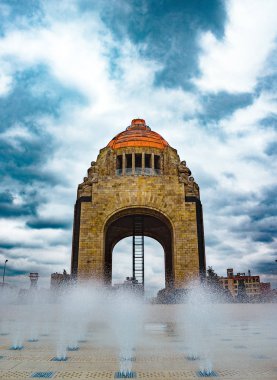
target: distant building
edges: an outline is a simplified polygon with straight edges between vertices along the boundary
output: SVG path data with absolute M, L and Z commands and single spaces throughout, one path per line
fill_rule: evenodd
M 277 289 L 272 289 L 271 291 L 270 289 L 269 296 L 270 302 L 274 302 L 277 303 Z
M 37 273 L 32 272 L 29 274 L 30 282 L 30 289 L 35 289 L 37 288 L 37 284 L 39 276 L 40 275 L 36 272 Z
M 113 288 L 114 290 L 123 289 L 134 291 L 140 293 L 138 292 L 143 292 L 143 286 L 139 283 L 137 279 L 132 277 L 126 277 L 126 280 L 121 284 L 114 284 Z
M 251 299 L 255 299 L 260 297 L 261 293 L 261 289 L 260 276 L 252 276 L 249 269 L 247 276 L 245 273 L 237 273 L 235 276 L 232 267 L 227 270 L 227 277 L 220 277 L 219 280 L 222 285 L 224 289 L 229 290 L 234 298 L 244 298 L 245 296 Z
M 271 284 L 269 282 L 265 283 L 262 283 L 261 281 L 260 286 L 260 291 L 262 296 L 268 296 L 266 295 L 270 294 L 271 290 Z
M 64 270 L 63 273 L 52 273 L 51 276 L 51 283 L 50 288 L 55 291 L 59 290 L 67 286 L 71 283 L 71 275 L 69 274 Z
M 274 290 L 275 289 L 271 290 L 271 285 L 269 282 L 265 283 L 261 282 L 260 285 L 261 298 L 261 302 L 276 302 L 276 295 L 274 294 Z

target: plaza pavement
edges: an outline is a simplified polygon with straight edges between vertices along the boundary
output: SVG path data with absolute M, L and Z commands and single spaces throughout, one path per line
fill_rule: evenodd
M 194 379 L 199 378 L 199 370 L 206 359 L 210 361 L 217 379 L 235 379 L 246 380 L 277 379 L 277 341 L 276 304 L 254 305 L 237 305 L 230 305 L 218 306 L 226 318 L 221 323 L 207 326 L 208 332 L 204 337 L 200 331 L 194 339 L 203 339 L 203 344 L 206 348 L 202 352 L 199 360 L 188 360 L 187 355 L 190 349 L 189 344 L 178 327 L 178 321 L 182 316 L 183 308 L 178 305 L 149 305 L 149 312 L 144 327 L 144 334 L 140 338 L 134 352 L 134 360 L 132 364 L 132 370 L 139 379 Z M 49 330 L 49 335 L 44 334 L 39 336 L 38 342 L 32 342 L 24 341 L 24 349 L 16 351 L 10 350 L 11 342 L 10 334 L 0 336 L 0 379 L 25 379 L 42 377 L 57 379 L 113 379 L 119 369 L 118 348 L 117 343 L 100 329 L 90 325 L 87 341 L 79 343 L 80 347 L 78 351 L 68 352 L 68 361 L 60 362 L 51 361 L 56 354 L 56 340 L 54 328 Z

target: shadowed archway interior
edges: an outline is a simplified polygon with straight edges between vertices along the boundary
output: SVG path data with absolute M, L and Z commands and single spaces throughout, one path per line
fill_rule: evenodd
M 133 235 L 133 222 L 135 215 L 143 216 L 144 224 L 144 235 L 152 238 L 158 241 L 162 246 L 164 250 L 165 270 L 165 281 L 166 287 L 172 286 L 173 280 L 173 269 L 172 240 L 172 229 L 169 222 L 166 217 L 156 211 L 145 209 L 128 209 L 130 210 L 125 210 L 115 215 L 106 223 L 105 232 L 105 280 L 106 284 L 110 285 L 112 281 L 112 253 L 115 246 L 120 240 Z
M 144 236 L 144 292 L 147 297 L 155 297 L 158 291 L 165 288 L 165 270 L 164 249 L 158 241 L 150 237 Z M 114 247 L 112 255 L 112 286 L 118 286 L 119 284 L 123 284 L 127 277 L 133 277 L 133 237 L 131 236 L 119 241 Z

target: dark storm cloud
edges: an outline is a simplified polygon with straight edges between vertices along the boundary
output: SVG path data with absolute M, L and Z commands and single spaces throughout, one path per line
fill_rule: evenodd
M 27 221 L 26 225 L 31 228 L 36 229 L 71 229 L 72 225 L 72 221 L 70 220 L 63 220 L 43 219 L 37 218 L 29 221 Z
M 209 235 L 205 236 L 205 245 L 208 247 L 213 247 L 218 245 L 219 243 L 220 245 L 220 240 L 215 236 L 210 233 Z
M 277 154 L 277 142 L 273 142 L 271 143 L 267 146 L 267 147 L 265 151 L 266 154 L 270 156 L 276 156 Z
M 39 65 L 27 70 L 17 72 L 14 77 L 12 91 L 6 96 L 0 98 L 1 131 L 6 130 L 16 123 L 22 123 L 27 124 L 30 122 L 29 129 L 35 128 L 30 121 L 36 118 L 45 115 L 51 115 L 51 117 L 55 117 L 59 116 L 61 106 L 69 102 L 85 103 L 85 99 L 75 91 L 64 87 L 52 77 L 46 66 Z M 47 148 L 51 149 L 51 143 Z
M 40 9 L 41 9 L 40 2 L 36 0 L 24 0 L 24 2 L 21 2 L 17 0 L 1 0 L 1 5 L 6 5 L 9 9 L 9 13 L 13 16 L 22 16 L 24 15 L 30 18 L 38 13 L 39 13 Z
M 3 193 L 0 193 L 0 204 L 12 204 L 13 200 L 12 194 L 9 192 L 7 191 Z
M 15 276 L 22 275 L 26 274 L 26 270 L 23 270 L 19 268 L 15 268 L 11 267 L 9 261 L 8 261 L 6 265 L 5 276 L 8 277 L 12 276 L 11 277 Z M 0 273 L 3 273 L 4 267 L 3 263 L 1 261 L 0 266 Z
M 0 244 L 0 253 L 2 249 L 3 250 L 11 250 L 21 248 L 40 248 L 44 245 L 42 243 L 32 242 L 33 241 L 27 242 L 5 242 L 1 241 Z M 17 254 L 16 258 L 24 258 L 28 257 L 28 254 L 25 255 L 21 255 L 21 256 Z
M 16 22 L 20 23 L 22 21 L 22 17 L 28 18 L 28 25 L 37 25 L 42 18 L 43 14 L 41 7 L 41 2 L 36 0 L 26 0 L 22 1 L 14 0 L 1 0 L 2 10 L 0 13 L 0 35 L 4 32 L 5 27 L 11 23 L 15 23 Z
M 6 268 L 5 272 L 6 280 L 8 280 L 8 277 L 19 276 L 25 274 L 26 274 L 26 270 L 25 270 L 14 265 L 15 264 L 15 260 L 12 259 L 14 258 L 9 256 L 11 255 L 5 253 L 5 259 L 9 259 L 8 260 L 6 264 Z M 4 264 L 5 260 L 1 260 L 0 263 L 0 273 L 3 274 L 4 268 Z M 25 260 L 27 257 L 28 256 L 24 256 L 22 257 L 16 257 L 19 259 L 21 258 Z M 0 252 L 1 254 L 1 249 Z
M 263 218 L 272 217 L 277 217 L 277 207 L 276 198 L 277 190 L 277 186 L 275 186 L 265 191 L 261 201 L 258 206 L 251 210 L 250 215 L 252 221 L 259 221 L 265 219 Z
M 7 217 L 36 216 L 38 206 L 47 200 L 39 196 L 39 192 L 32 189 L 45 188 L 57 185 L 61 179 L 49 169 L 45 170 L 45 165 L 52 156 L 56 149 L 55 138 L 46 131 L 43 124 L 37 120 L 41 117 L 49 115 L 53 118 L 58 117 L 61 105 L 73 100 L 77 102 L 81 99 L 78 94 L 65 89 L 54 80 L 44 66 L 37 66 L 30 70 L 26 70 L 16 74 L 12 91 L 5 97 L 0 98 L 0 125 L 1 129 L 0 140 L 0 213 L 1 217 Z M 32 221 L 32 228 L 53 228 L 68 228 L 68 222 L 42 221 Z M 20 202 L 16 202 L 16 197 L 20 197 Z
M 224 192 L 216 194 L 216 197 L 211 197 L 206 201 L 205 205 L 205 209 L 210 211 L 217 210 L 218 215 L 225 215 L 230 217 L 233 216 L 237 216 L 245 214 L 249 211 L 246 205 L 248 200 L 255 200 L 256 198 L 255 193 L 245 194 L 234 193 L 225 190 Z
M 10 266 L 10 262 L 8 262 L 6 268 L 5 276 L 6 278 L 5 283 L 6 281 L 8 282 L 9 281 L 9 277 L 15 277 L 24 275 L 28 276 L 30 272 L 36 272 L 38 268 L 37 269 L 36 263 L 33 264 L 29 266 L 25 269 L 20 268 L 16 266 Z M 43 275 L 45 274 L 49 275 L 49 272 L 42 267 L 40 267 L 39 270 L 39 275 Z M 3 265 L 0 265 L 0 272 L 3 273 Z M 56 264 L 55 262 L 52 264 Z
M 18 204 L 14 203 L 14 197 L 10 191 L 5 191 L 0 194 L 0 217 L 16 217 L 30 215 L 36 215 L 36 209 L 40 201 L 37 199 L 37 194 L 34 190 L 27 194 L 21 194 L 27 201 L 22 204 Z
M 246 94 L 231 94 L 224 92 L 220 92 L 216 94 L 203 95 L 201 99 L 203 108 L 203 112 L 199 113 L 199 117 L 202 123 L 213 121 L 217 121 L 232 114 L 236 109 L 243 108 L 253 103 L 253 94 L 244 93 Z
M 272 261 L 262 261 L 257 264 L 254 267 L 255 272 L 261 274 L 273 275 L 277 275 L 277 264 L 275 261 L 276 257 L 277 259 L 277 251 L 275 254 L 275 259 L 273 258 L 272 257 Z
M 49 134 L 41 123 L 37 121 L 40 117 L 49 115 L 53 118 L 59 117 L 60 107 L 66 103 L 74 100 L 75 102 L 84 101 L 78 94 L 62 87 L 53 79 L 44 66 L 36 66 L 38 67 L 18 73 L 15 78 L 15 83 L 11 92 L 5 97 L 0 98 L 1 131 L 6 133 L 0 135 L 0 175 L 3 180 L 1 186 L 5 191 L 5 178 L 12 178 L 16 183 L 33 184 L 40 181 L 48 186 L 57 184 L 60 180 L 49 170 L 43 169 L 44 165 L 51 157 L 56 148 L 54 136 Z M 20 207 L 15 207 L 10 204 L 5 205 L 6 216 L 10 210 L 12 214 L 16 214 Z M 11 128 L 22 128 L 26 133 L 16 134 L 12 136 L 8 135 Z M 30 207 L 22 213 L 31 214 Z M 30 206 L 33 202 L 30 193 Z
M 0 137 L 0 176 L 3 178 L 8 177 L 13 178 L 14 181 L 27 184 L 36 181 L 55 184 L 58 180 L 48 171 L 42 170 L 42 164 L 46 162 L 49 157 L 52 153 L 53 146 L 51 137 L 45 132 L 38 130 L 38 128 L 32 125 L 33 128 L 32 133 L 32 139 L 29 139 L 23 136 L 19 136 L 15 137 L 16 145 L 11 144 L 10 139 L 6 138 Z M 30 124 L 27 125 L 30 129 Z M 2 181 L 2 187 L 4 184 Z
M 268 127 L 277 129 L 277 110 L 276 113 L 261 120 L 260 124 L 264 127 Z
M 277 76 L 274 72 L 274 74 L 265 76 L 260 78 L 259 79 L 256 89 L 256 93 L 260 93 L 263 91 L 270 91 L 275 92 L 277 88 Z M 275 62 L 273 66 L 276 66 L 277 62 Z
M 242 254 L 243 252 L 231 245 L 226 244 L 221 242 L 219 242 L 219 243 L 216 247 L 218 253 L 219 251 L 221 255 L 225 255 L 223 256 L 228 260 L 227 262 L 232 259 L 237 258 L 238 254 Z
M 248 206 L 246 202 L 246 204 L 241 203 L 239 207 L 235 206 L 236 207 L 230 209 L 232 215 L 236 215 L 247 216 L 249 220 L 244 220 L 244 223 L 235 224 L 231 227 L 231 231 L 234 232 L 242 237 L 250 237 L 254 242 L 270 243 L 277 239 L 277 209 L 276 198 L 277 188 L 273 187 L 265 191 L 263 196 L 261 200 L 256 199 L 256 203 L 255 206 Z
M 163 70 L 156 74 L 156 85 L 161 85 L 167 87 L 182 87 L 191 88 L 191 80 L 198 72 L 198 54 L 197 39 L 201 31 L 209 30 L 219 38 L 223 36 L 226 14 L 223 0 L 210 0 L 207 5 L 207 0 L 188 0 L 184 1 L 174 0 L 137 0 L 130 2 L 126 0 L 122 1 L 102 1 L 94 3 L 86 0 L 79 2 L 80 11 L 87 11 L 98 8 L 102 19 L 118 38 L 123 39 L 127 36 L 140 50 L 140 54 L 146 58 L 161 62 L 164 66 Z M 116 62 L 116 52 L 114 52 L 113 61 Z

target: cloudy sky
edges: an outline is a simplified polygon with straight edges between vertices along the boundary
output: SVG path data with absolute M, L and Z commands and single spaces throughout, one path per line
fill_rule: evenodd
M 99 149 L 105 146 L 113 136 L 124 129 L 134 117 L 143 117 L 152 129 L 160 133 L 187 163 L 200 187 L 204 212 L 207 264 L 212 266 L 218 274 L 224 275 L 227 267 L 233 267 L 236 273 L 251 270 L 276 287 L 277 231 L 277 164 L 277 4 L 276 0 L 78 0 L 57 1 L 53 0 L 0 0 L 0 233 L 0 273 L 7 258 L 7 281 L 12 284 L 28 284 L 26 273 L 37 270 L 41 275 L 40 285 L 49 286 L 49 273 L 70 268 L 72 223 L 77 184 L 81 182 L 91 161 L 96 159 Z M 159 245 L 148 240 L 146 250 L 148 287 L 163 287 L 163 253 Z M 115 248 L 115 280 L 127 276 L 131 245 L 126 239 Z

